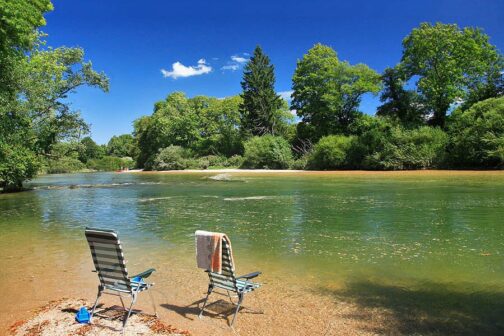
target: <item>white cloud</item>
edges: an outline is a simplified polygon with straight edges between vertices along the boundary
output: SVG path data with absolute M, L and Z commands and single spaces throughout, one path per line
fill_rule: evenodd
M 291 95 L 293 94 L 293 90 L 288 90 L 290 91 L 284 91 L 278 92 L 278 96 L 279 94 L 283 99 L 288 101 L 290 102 L 292 100 Z
M 233 62 L 240 63 L 244 63 L 248 61 L 248 59 L 240 56 L 234 55 L 230 57 Z
M 226 65 L 222 67 L 221 66 L 221 70 L 228 70 L 235 71 L 239 69 L 239 65 L 237 64 L 228 64 L 230 65 Z
M 235 71 L 239 69 L 242 65 L 246 63 L 249 59 L 245 57 L 237 55 L 232 55 L 230 58 L 231 60 L 227 62 L 227 65 L 221 67 L 221 70 L 226 71 L 226 70 Z M 249 54 L 242 53 L 245 56 Z
M 174 79 L 181 77 L 187 77 L 201 75 L 209 73 L 212 71 L 212 67 L 206 63 L 206 60 L 202 58 L 198 61 L 196 66 L 186 66 L 179 62 L 178 61 L 172 64 L 172 70 L 170 71 L 161 68 L 161 72 L 165 78 L 170 77 Z

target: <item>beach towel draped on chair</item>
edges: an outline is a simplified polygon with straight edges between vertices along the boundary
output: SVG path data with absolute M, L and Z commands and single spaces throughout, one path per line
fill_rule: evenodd
M 147 290 L 155 284 L 143 281 L 153 273 L 156 269 L 150 269 L 129 278 L 123 253 L 121 244 L 115 231 L 102 229 L 86 228 L 85 233 L 90 249 L 95 268 L 95 272 L 97 272 L 100 283 L 98 287 L 98 294 L 92 309 L 90 319 L 90 324 L 101 294 L 106 294 L 119 296 L 122 305 L 126 312 L 123 322 L 123 332 L 128 319 L 132 313 L 135 302 L 139 293 Z M 131 299 L 131 303 L 128 309 L 124 306 L 123 295 L 128 295 Z M 156 309 L 151 293 L 149 292 L 156 317 L 157 316 Z
M 230 240 L 225 234 L 203 231 L 196 231 L 196 251 L 198 267 L 205 269 L 209 277 L 209 284 L 207 294 L 200 312 L 199 317 L 201 318 L 210 295 L 216 288 L 221 289 L 226 291 L 228 296 L 231 297 L 230 293 L 235 293 L 238 297 L 238 301 L 234 315 L 230 325 L 232 327 L 236 319 L 237 314 L 243 301 L 245 294 L 251 292 L 260 287 L 260 284 L 249 280 L 261 275 L 260 271 L 237 277 L 235 275 L 235 271 Z M 216 254 L 220 257 L 219 263 L 212 261 Z M 217 238 L 220 242 L 214 242 Z M 218 265 L 220 267 L 212 267 Z

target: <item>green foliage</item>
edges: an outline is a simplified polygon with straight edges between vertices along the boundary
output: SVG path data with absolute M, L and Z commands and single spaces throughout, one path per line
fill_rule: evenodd
M 27 176 L 30 177 L 35 175 L 40 166 L 40 161 L 38 156 L 34 152 L 23 146 L 8 144 L 0 140 L 0 187 L 4 193 L 5 192 L 18 191 L 22 189 L 22 182 Z
M 240 139 L 239 127 L 240 121 L 239 108 L 241 97 L 231 97 L 220 100 L 215 98 L 200 96 L 188 98 L 182 93 L 177 92 L 171 94 L 163 101 L 156 103 L 153 115 L 137 119 L 134 124 L 134 135 L 138 143 L 140 152 L 137 159 L 138 166 L 142 167 L 157 154 L 160 149 L 172 145 L 184 147 L 200 155 L 219 154 L 227 156 L 240 153 L 242 149 Z
M 244 143 L 245 152 L 244 153 L 244 160 L 243 167 L 257 169 L 257 168 L 264 169 L 287 169 L 290 165 L 293 159 L 291 150 L 288 142 L 283 138 L 270 135 L 265 135 L 260 137 L 253 137 Z
M 129 157 L 125 157 L 121 158 L 113 156 L 105 156 L 99 159 L 90 159 L 87 164 L 87 168 L 100 171 L 111 171 L 122 170 L 127 168 L 130 169 L 134 167 L 135 163 L 133 159 Z
M 108 80 L 104 74 L 95 72 L 89 62 L 85 62 L 83 50 L 79 48 L 43 48 L 42 36 L 36 29 L 45 23 L 43 16 L 45 12 L 52 9 L 52 5 L 49 1 L 39 0 L 29 1 L 17 0 L 0 2 L 0 145 L 5 153 L 15 149 L 5 161 L 0 162 L 0 179 L 4 185 L 4 190 L 21 189 L 23 180 L 33 177 L 45 157 L 51 155 L 53 145 L 61 141 L 76 140 L 88 131 L 88 126 L 82 119 L 77 111 L 72 111 L 67 100 L 68 95 L 83 85 L 93 86 L 108 91 Z
M 471 167 L 502 168 L 504 165 L 504 97 L 492 98 L 478 103 L 474 105 L 466 111 L 457 110 L 453 114 L 448 125 L 448 131 L 450 135 L 450 142 L 448 151 L 451 166 L 460 167 Z
M 190 160 L 188 151 L 182 147 L 178 146 L 171 145 L 163 149 L 162 148 L 152 161 L 146 168 L 152 170 L 182 170 L 188 168 L 190 164 L 197 165 L 197 163 L 192 163 L 188 160 Z
M 500 74 L 504 66 L 502 55 L 497 51 L 496 47 L 489 43 L 489 37 L 479 29 L 470 27 L 461 29 L 455 24 L 436 24 L 422 23 L 419 28 L 415 28 L 403 41 L 403 54 L 401 63 L 407 78 L 418 76 L 417 89 L 423 96 L 423 101 L 433 114 L 432 121 L 433 125 L 444 127 L 446 113 L 457 98 L 465 98 L 470 88 L 477 88 L 486 84 L 488 79 Z
M 260 46 L 256 46 L 253 55 L 245 67 L 243 77 L 241 84 L 243 91 L 241 95 L 243 99 L 240 109 L 242 122 L 241 126 L 245 134 L 256 135 L 270 134 L 274 135 L 278 135 L 279 129 L 284 121 L 281 114 L 282 100 L 280 96 L 276 94 L 274 87 L 275 82 L 274 67 L 270 62 L 269 58 L 262 50 Z
M 338 133 L 349 133 L 349 126 L 358 114 L 358 109 L 363 93 L 377 93 L 380 89 L 380 76 L 373 70 L 363 64 L 351 65 L 338 59 L 336 52 L 331 48 L 318 43 L 311 49 L 298 62 L 293 78 L 293 92 L 292 108 L 297 110 L 298 116 L 302 118 L 302 122 L 311 125 L 312 134 L 308 137 L 315 141 L 323 136 Z
M 381 121 L 372 128 L 361 135 L 358 142 L 352 149 L 354 157 L 362 157 L 362 167 L 366 169 L 391 170 L 437 168 L 443 163 L 448 138 L 445 132 L 438 128 L 424 126 L 414 129 L 406 129 L 400 126 Z
M 427 110 L 424 108 L 420 98 L 416 92 L 412 90 L 404 90 L 404 84 L 405 86 L 403 75 L 399 69 L 391 68 L 386 68 L 383 74 L 382 78 L 384 89 L 380 97 L 380 100 L 383 104 L 377 108 L 377 115 L 396 119 L 404 125 L 418 125 L 423 123 L 425 119 Z
M 78 157 L 81 162 L 86 163 L 91 159 L 97 159 L 102 158 L 105 154 L 105 150 L 104 146 L 100 146 L 93 141 L 91 137 L 85 137 L 80 141 L 80 145 L 78 149 L 79 157 Z
M 321 138 L 317 144 L 313 148 L 313 150 L 308 159 L 307 166 L 311 169 L 326 170 L 347 168 L 350 166 L 349 157 L 349 152 L 356 138 L 352 136 L 336 135 L 329 135 Z
M 50 174 L 69 173 L 81 171 L 85 169 L 86 165 L 79 160 L 75 158 L 71 157 L 63 157 L 56 159 L 51 159 L 47 161 L 47 165 L 46 172 Z
M 113 136 L 109 141 L 107 145 L 107 155 L 111 156 L 122 157 L 134 157 L 137 152 L 136 143 L 133 136 L 130 134 L 125 134 L 118 136 Z

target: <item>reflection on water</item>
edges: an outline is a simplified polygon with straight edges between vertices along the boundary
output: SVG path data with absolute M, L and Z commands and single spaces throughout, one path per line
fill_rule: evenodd
M 240 176 L 241 183 L 230 183 L 206 178 L 211 175 L 170 175 L 97 173 L 40 177 L 32 182 L 33 191 L 0 196 L 0 253 L 6 256 L 7 250 L 19 248 L 36 248 L 41 240 L 52 242 L 44 253 L 82 253 L 82 249 L 71 249 L 83 240 L 83 230 L 85 226 L 104 227 L 118 230 L 123 241 L 134 251 L 167 251 L 176 258 L 193 262 L 193 232 L 198 229 L 226 232 L 231 237 L 237 260 L 245 265 L 253 265 L 281 277 L 287 274 L 295 278 L 308 278 L 323 287 L 345 282 L 385 281 L 396 286 L 411 286 L 416 283 L 437 283 L 463 287 L 468 293 L 489 290 L 504 293 L 504 175 L 475 175 L 462 177 L 436 176 L 375 177 L 371 176 L 290 176 L 282 177 Z M 4 260 L 2 267 L 13 267 Z

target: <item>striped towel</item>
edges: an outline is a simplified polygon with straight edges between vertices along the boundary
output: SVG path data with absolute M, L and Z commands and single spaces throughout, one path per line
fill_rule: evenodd
M 228 241 L 226 234 L 199 230 L 195 232 L 197 266 L 211 272 L 222 274 L 222 242 L 225 236 Z

